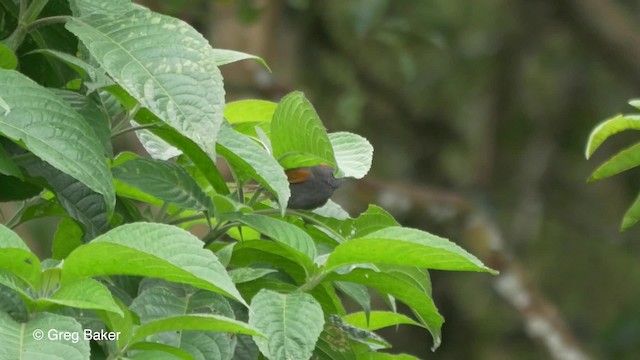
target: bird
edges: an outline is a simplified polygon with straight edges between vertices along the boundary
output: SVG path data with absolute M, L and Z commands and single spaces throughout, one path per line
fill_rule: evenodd
M 288 208 L 292 209 L 311 210 L 325 205 L 334 192 L 344 180 L 335 178 L 333 168 L 327 164 L 321 164 L 315 166 L 294 168 L 285 170 L 288 180 L 291 193 L 288 204 Z

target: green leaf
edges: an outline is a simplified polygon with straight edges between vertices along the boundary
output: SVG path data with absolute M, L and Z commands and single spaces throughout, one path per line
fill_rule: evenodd
M 588 180 L 590 182 L 600 180 L 617 174 L 637 166 L 640 165 L 640 143 L 638 143 L 619 152 L 603 163 L 595 170 Z
M 24 180 L 22 173 L 18 167 L 9 157 L 6 153 L 3 147 L 0 144 L 0 173 L 5 175 L 12 176 L 21 180 Z
M 226 104 L 224 112 L 224 116 L 230 124 L 261 122 L 271 122 L 272 119 L 278 105 L 278 104 L 270 101 L 260 100 L 252 100 L 243 100 L 231 102 Z
M 116 297 L 112 297 L 113 300 L 120 310 L 122 315 L 112 311 L 103 311 L 97 310 L 96 313 L 103 321 L 108 328 L 113 332 L 119 333 L 117 340 L 118 349 L 122 349 L 129 341 L 133 332 L 134 320 L 135 315 L 131 311 L 121 300 Z
M 59 223 L 54 236 L 52 250 L 54 259 L 61 260 L 65 258 L 76 248 L 82 244 L 83 231 L 79 225 L 75 221 L 68 217 L 63 217 Z
M 233 360 L 253 360 L 258 359 L 259 354 L 259 350 L 257 346 L 251 337 L 247 335 L 240 335 L 236 338 L 238 339 L 237 344 L 234 350 Z
M 387 211 L 380 207 L 375 205 L 369 205 L 366 211 L 360 214 L 354 221 L 354 237 L 361 237 L 382 229 L 390 227 L 396 227 L 400 225 Z
M 13 140 L 22 141 L 31 152 L 56 168 L 78 180 L 93 190 L 104 196 L 108 211 L 112 213 L 115 203 L 115 193 L 100 143 L 90 126 L 86 124 L 82 117 L 67 104 L 52 93 L 21 74 L 10 70 L 0 70 L 0 97 L 4 98 L 12 110 L 10 114 L 0 116 L 0 132 Z
M 332 270 L 342 266 L 355 264 L 368 263 L 414 266 L 432 269 L 460 271 L 481 271 L 496 274 L 497 272 L 487 267 L 478 259 L 455 244 L 447 240 L 420 230 L 400 227 L 391 227 L 379 230 L 361 237 L 349 240 L 337 246 L 329 256 L 326 265 L 327 270 Z
M 321 307 L 311 295 L 299 292 L 295 292 L 288 294 L 282 294 L 266 289 L 261 291 L 251 300 L 249 323 L 263 333 L 267 337 L 252 337 L 265 357 L 271 360 L 287 360 L 291 359 L 302 360 L 309 359 L 322 330 L 324 325 L 324 317 Z
M 208 155 L 194 142 L 176 131 L 165 125 L 152 128 L 150 132 L 157 136 L 169 144 L 181 150 L 193 163 L 196 167 L 213 187 L 217 193 L 225 195 L 230 192 L 223 177 L 220 173 L 213 158 Z M 145 109 L 142 109 L 136 113 L 135 120 L 139 123 L 145 125 L 158 123 L 158 118 Z
M 440 345 L 441 339 L 441 328 L 444 320 L 438 311 L 431 297 L 413 284 L 405 280 L 386 273 L 377 272 L 369 269 L 355 269 L 348 273 L 340 275 L 334 273 L 327 278 L 328 281 L 342 281 L 353 282 L 365 285 L 374 289 L 384 294 L 389 294 L 408 305 L 417 317 L 420 322 L 428 329 L 433 338 L 434 344 L 431 350 L 435 350 Z
M 151 279 L 144 279 L 140 285 L 140 293 L 131 304 L 131 309 L 140 316 L 140 322 L 144 324 L 170 318 L 196 314 L 223 315 L 231 319 L 235 318 L 234 311 L 226 298 L 218 294 L 203 290 L 196 289 L 190 286 Z M 148 337 L 149 341 L 155 341 L 188 351 L 195 358 L 214 358 L 224 360 L 230 359 L 236 342 L 235 337 L 228 333 L 208 331 L 185 331 L 164 332 Z
M 169 144 L 148 130 L 140 130 L 135 132 L 138 139 L 146 151 L 153 159 L 166 160 L 179 156 L 182 152 L 175 147 Z M 139 124 L 132 120 L 132 126 L 139 126 Z
M 7 301 L 7 293 L 0 295 L 0 311 L 3 311 L 11 313 L 17 310 L 20 305 L 18 303 L 23 304 L 21 305 L 27 304 L 31 305 L 33 302 L 33 291 L 29 291 L 30 285 L 15 274 L 6 270 L 0 269 L 0 290 L 5 290 L 2 286 L 14 291 L 13 295 L 19 296 L 23 300 L 10 301 L 10 304 L 3 310 L 3 300 Z
M 349 213 L 345 210 L 338 204 L 329 199 L 322 207 L 314 209 L 313 212 L 314 213 L 321 216 L 326 218 L 330 218 L 340 220 L 346 220 L 350 218 Z
M 91 127 L 102 145 L 104 154 L 112 159 L 113 155 L 113 148 L 112 144 L 110 123 L 111 119 L 104 109 L 100 107 L 96 98 L 99 98 L 97 94 L 90 96 L 85 96 L 75 92 L 63 90 L 53 89 L 54 93 L 71 105 L 84 119 Z
M 640 220 L 640 193 L 636 198 L 632 204 L 627 210 L 624 215 L 623 220 L 621 226 L 621 231 L 626 231 L 634 225 Z
M 278 272 L 274 269 L 258 268 L 240 268 L 229 271 L 229 275 L 230 275 L 234 283 L 240 283 L 252 281 L 258 279 L 272 273 Z
M 82 326 L 73 318 L 49 313 L 38 313 L 26 323 L 15 322 L 8 314 L 0 312 L 0 359 L 50 359 L 83 360 L 90 358 L 90 352 L 89 341 L 84 339 Z M 66 340 L 62 338 L 65 334 L 70 337 Z
M 106 15 L 96 14 L 81 18 L 72 18 L 65 26 L 79 38 L 91 54 L 110 76 L 143 106 L 179 132 L 196 143 L 211 157 L 215 157 L 215 142 L 223 119 L 224 93 L 221 75 L 216 65 L 214 52 L 206 39 L 188 24 L 178 19 L 142 9 L 135 9 L 123 15 Z
M 92 279 L 80 279 L 64 285 L 52 295 L 50 297 L 37 299 L 37 302 L 40 306 L 54 304 L 82 309 L 101 310 L 112 312 L 124 317 L 122 310 L 115 302 L 110 292 L 107 287 Z
M 349 338 L 357 342 L 366 345 L 369 349 L 374 350 L 389 348 L 392 346 L 389 343 L 378 335 L 370 331 L 359 328 L 343 321 L 341 317 L 332 314 L 328 316 L 331 323 L 347 334 Z
M 317 342 L 314 351 L 314 359 L 321 360 L 356 360 L 356 355 L 353 346 L 355 342 L 348 337 L 344 330 L 329 322 L 325 326 L 325 328 Z
M 202 248 L 202 242 L 191 234 L 177 227 L 153 223 L 133 223 L 118 227 L 95 239 L 90 243 L 77 248 L 67 258 L 62 269 L 62 284 L 81 278 L 102 275 L 113 275 L 120 274 L 153 277 L 192 285 L 196 287 L 213 291 L 230 297 L 244 304 L 246 304 L 236 289 L 231 279 L 213 253 Z
M 128 185 L 138 189 L 164 201 L 175 204 L 183 208 L 197 210 L 212 210 L 212 206 L 211 199 L 206 195 L 195 181 L 182 167 L 165 161 L 143 158 L 134 158 L 119 165 L 112 168 L 112 173 L 114 178 Z
M 591 133 L 587 142 L 587 147 L 585 152 L 585 156 L 588 160 L 592 155 L 607 138 L 620 132 L 627 130 L 640 130 L 640 116 L 636 115 L 625 115 L 620 114 L 604 121 L 594 128 Z
M 213 331 L 252 335 L 258 337 L 262 336 L 260 331 L 247 324 L 223 316 L 207 314 L 193 314 L 191 315 L 177 316 L 149 322 L 136 329 L 131 339 L 132 342 L 141 340 L 150 335 L 166 331 L 187 330 Z
M 260 57 L 252 55 L 237 51 L 222 49 L 213 49 L 213 54 L 216 61 L 216 65 L 219 67 L 221 66 L 239 61 L 251 59 L 255 60 L 264 66 L 267 70 L 271 71 L 265 61 Z
M 38 259 L 25 244 L 20 237 L 4 225 L 0 224 L 0 269 L 7 270 L 26 282 L 35 290 L 40 289 L 41 275 L 41 265 Z
M 13 52 L 8 47 L 1 43 L 0 44 L 0 69 L 5 69 L 12 70 L 16 69 L 18 62 L 17 58 Z
M 335 287 L 357 303 L 364 311 L 364 313 L 368 315 L 371 311 L 371 302 L 370 295 L 367 288 L 360 284 L 351 283 L 347 282 L 334 282 Z
M 302 265 L 308 268 L 310 263 L 316 256 L 316 248 L 312 238 L 304 231 L 296 226 L 281 220 L 262 215 L 254 214 L 242 214 L 240 215 L 231 217 L 228 219 L 240 222 L 250 227 L 267 236 L 275 241 L 283 244 L 295 251 L 294 258 Z
M 292 250 L 282 243 L 267 241 L 256 240 L 254 241 L 243 241 L 236 244 L 233 249 L 233 255 L 230 262 L 234 266 L 250 266 L 256 263 L 266 263 L 278 269 L 284 270 L 296 283 L 300 284 L 305 281 L 312 263 L 307 260 L 302 260 L 306 265 L 300 265 L 301 260 L 295 258 L 292 254 Z M 302 259 L 306 259 L 306 256 L 301 255 Z
M 53 191 L 56 197 L 69 216 L 79 222 L 84 227 L 84 235 L 83 240 L 87 241 L 107 231 L 109 227 L 107 209 L 107 205 L 104 200 L 103 196 L 95 192 L 79 181 L 53 167 L 47 163 L 35 157 L 26 157 L 19 160 L 18 164 L 25 169 L 33 181 Z
M 392 326 L 403 324 L 412 325 L 421 327 L 425 327 L 405 315 L 393 312 L 385 311 L 373 311 L 368 315 L 364 312 L 360 312 L 349 314 L 343 318 L 345 322 L 357 327 L 368 330 L 373 331 Z
M 338 169 L 340 170 L 342 176 L 346 177 L 350 177 L 358 179 L 363 178 L 369 171 L 371 167 L 373 155 L 373 147 L 365 138 L 355 134 L 347 132 L 328 133 L 328 136 L 334 151 Z
M 221 129 L 217 147 L 218 152 L 226 159 L 238 174 L 243 174 L 245 177 L 254 179 L 260 184 L 276 195 L 283 216 L 290 196 L 289 182 L 283 169 L 274 158 L 261 147 L 252 140 L 232 129 L 228 124 L 224 123 Z
M 93 14 L 123 14 L 132 9 L 131 0 L 114 0 L 106 1 L 84 0 L 73 0 L 69 2 L 72 11 L 75 16 L 85 16 Z
M 271 139 L 274 157 L 287 169 L 308 166 L 313 166 L 324 163 L 336 169 L 336 159 L 328 136 L 325 128 L 312 105 L 304 96 L 302 92 L 292 92 L 283 98 L 276 108 L 271 125 Z
M 37 49 L 28 53 L 29 54 L 42 54 L 59 60 L 63 62 L 79 74 L 83 79 L 92 81 L 100 87 L 108 86 L 113 84 L 113 81 L 107 77 L 104 71 L 95 67 L 79 58 L 63 52 L 49 49 Z

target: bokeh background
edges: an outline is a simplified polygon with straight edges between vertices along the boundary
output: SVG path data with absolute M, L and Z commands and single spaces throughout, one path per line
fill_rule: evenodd
M 345 184 L 335 199 L 355 216 L 369 203 L 379 204 L 391 211 L 401 222 L 453 240 L 502 273 L 497 277 L 484 274 L 432 272 L 435 301 L 445 318 L 442 347 L 432 354 L 428 332 L 403 326 L 383 333 L 394 346 L 391 352 L 404 352 L 428 359 L 640 359 L 640 225 L 622 234 L 618 230 L 623 214 L 640 190 L 640 173 L 634 171 L 589 185 L 585 181 L 600 162 L 638 139 L 638 133 L 623 133 L 607 141 L 590 162 L 583 158 L 589 132 L 597 123 L 619 112 L 635 112 L 626 102 L 640 93 L 640 0 L 289 0 L 139 0 L 140 4 L 187 21 L 208 37 L 214 47 L 242 51 L 265 58 L 271 73 L 255 62 L 247 61 L 222 67 L 228 101 L 255 98 L 277 101 L 289 91 L 303 90 L 331 131 L 352 131 L 367 137 L 375 148 L 373 169 L 366 179 Z M 36 223 L 18 230 L 37 238 L 49 237 L 55 224 Z M 124 150 L 136 145 L 125 138 L 118 146 Z

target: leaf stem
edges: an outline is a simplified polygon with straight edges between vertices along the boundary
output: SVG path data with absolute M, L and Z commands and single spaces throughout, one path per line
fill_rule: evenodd
M 161 124 L 162 123 L 155 122 L 157 123 L 154 123 L 143 125 L 134 126 L 122 129 L 117 131 L 112 134 L 111 138 L 113 139 L 126 133 L 135 131 L 153 128 L 159 128 Z
M 53 17 L 49 17 L 38 19 L 26 26 L 26 32 L 28 33 L 40 27 L 49 25 L 54 24 L 63 23 L 67 22 L 70 18 L 69 16 L 51 16 Z

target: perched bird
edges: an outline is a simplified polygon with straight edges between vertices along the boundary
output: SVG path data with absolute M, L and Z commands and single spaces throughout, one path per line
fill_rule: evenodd
M 289 200 L 288 207 L 292 209 L 298 209 L 311 210 L 323 206 L 332 195 L 335 189 L 342 183 L 343 179 L 337 179 L 334 177 L 333 168 L 325 164 L 321 164 L 313 167 L 303 167 L 285 170 L 288 180 L 290 184 L 291 196 Z

